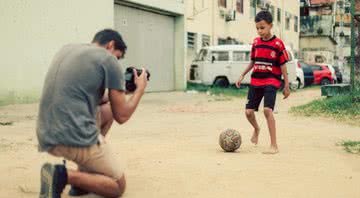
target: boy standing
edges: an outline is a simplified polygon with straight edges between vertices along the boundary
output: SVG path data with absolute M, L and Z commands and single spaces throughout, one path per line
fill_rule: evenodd
M 259 37 L 255 38 L 252 46 L 251 55 L 251 61 L 249 65 L 245 70 L 235 85 L 239 88 L 244 77 L 251 69 L 253 69 L 250 86 L 248 94 L 248 102 L 246 105 L 246 116 L 248 120 L 254 128 L 254 132 L 250 142 L 257 144 L 260 128 L 255 117 L 254 111 L 257 111 L 263 97 L 264 99 L 264 112 L 269 130 L 271 141 L 270 149 L 263 152 L 265 154 L 275 154 L 279 152 L 276 140 L 276 127 L 273 112 L 275 104 L 277 90 L 281 87 L 282 84 L 281 75 L 283 75 L 284 81 L 284 88 L 283 92 L 285 100 L 290 94 L 289 84 L 286 65 L 285 64 L 288 60 L 288 55 L 282 40 L 271 34 L 272 24 L 272 15 L 267 11 L 262 11 L 257 14 L 255 20 L 256 26 Z

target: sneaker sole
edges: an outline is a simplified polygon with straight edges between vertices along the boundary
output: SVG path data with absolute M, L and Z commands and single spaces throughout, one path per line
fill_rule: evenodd
M 52 198 L 53 191 L 52 186 L 53 186 L 52 184 L 54 175 L 55 167 L 48 163 L 46 163 L 42 166 L 41 171 L 41 187 L 40 198 Z

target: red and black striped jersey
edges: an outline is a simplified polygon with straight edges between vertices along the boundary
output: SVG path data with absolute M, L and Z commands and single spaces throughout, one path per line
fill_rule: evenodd
M 278 38 L 274 35 L 271 39 L 266 41 L 259 37 L 255 39 L 252 46 L 251 55 L 251 59 L 254 63 L 253 71 L 251 77 L 251 85 L 256 87 L 273 86 L 279 88 L 281 85 L 281 76 L 282 74 L 280 66 L 285 64 L 289 60 L 287 52 L 284 44 L 282 40 Z

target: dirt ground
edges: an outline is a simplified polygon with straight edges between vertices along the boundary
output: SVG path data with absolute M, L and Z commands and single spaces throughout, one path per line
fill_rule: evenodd
M 192 94 L 180 92 L 147 94 L 132 119 L 124 125 L 113 125 L 108 139 L 125 169 L 128 185 L 124 197 L 135 198 L 163 197 L 170 198 L 197 197 L 216 198 L 220 197 L 314 198 L 322 197 L 331 198 L 360 198 L 360 156 L 346 153 L 337 143 L 343 140 L 360 140 L 360 128 L 343 124 L 327 119 L 295 117 L 287 113 L 291 106 L 300 105 L 320 96 L 320 90 L 310 89 L 293 93 L 289 100 L 282 100 L 279 96 L 276 116 L 280 153 L 276 155 L 264 155 L 260 152 L 269 145 L 269 137 L 264 117 L 261 112 L 257 113 L 258 120 L 262 129 L 258 146 L 251 145 L 250 140 L 252 131 L 244 115 L 245 98 L 236 98 L 230 99 L 199 94 Z M 37 152 L 35 130 L 36 124 L 37 104 L 32 105 L 20 105 L 0 107 L 0 121 L 14 121 L 13 126 L 0 126 L 1 135 L 0 140 L 0 170 L 2 174 L 0 178 L 0 197 L 38 197 L 39 187 L 39 168 L 44 161 L 61 162 L 61 160 Z M 237 153 L 223 153 L 218 144 L 219 133 L 226 128 L 234 128 L 240 131 L 243 142 Z

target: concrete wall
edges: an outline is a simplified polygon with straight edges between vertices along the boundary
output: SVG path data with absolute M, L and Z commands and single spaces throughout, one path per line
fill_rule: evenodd
M 115 0 L 118 2 L 122 1 L 123 2 L 127 2 L 149 7 L 157 9 L 166 11 L 167 12 L 171 12 L 176 14 L 183 15 L 184 13 L 184 5 L 183 1 L 185 0 Z
M 311 63 L 315 63 L 315 57 L 318 56 L 322 56 L 324 57 L 326 62 L 324 63 L 334 64 L 334 57 L 336 50 L 336 45 L 329 37 L 323 36 L 325 37 L 301 37 L 300 42 L 300 47 L 302 50 L 302 57 L 305 62 Z
M 304 58 L 303 60 L 307 63 L 312 64 L 319 63 L 325 63 L 334 64 L 334 52 L 328 51 L 317 50 L 315 51 L 305 51 L 303 52 L 304 56 Z M 316 57 L 321 57 L 323 61 L 321 62 L 319 62 L 317 59 L 316 61 Z
M 0 67 L 1 71 L 0 86 L 0 97 L 8 94 L 17 95 L 28 94 L 38 96 L 42 88 L 45 75 L 54 54 L 65 44 L 73 42 L 82 42 L 89 43 L 96 32 L 104 28 L 113 27 L 113 0 L 94 0 L 90 1 L 84 0 L 38 0 L 34 1 L 18 0 L 0 0 L 0 25 L 2 33 L 0 39 L 0 50 L 1 58 Z

